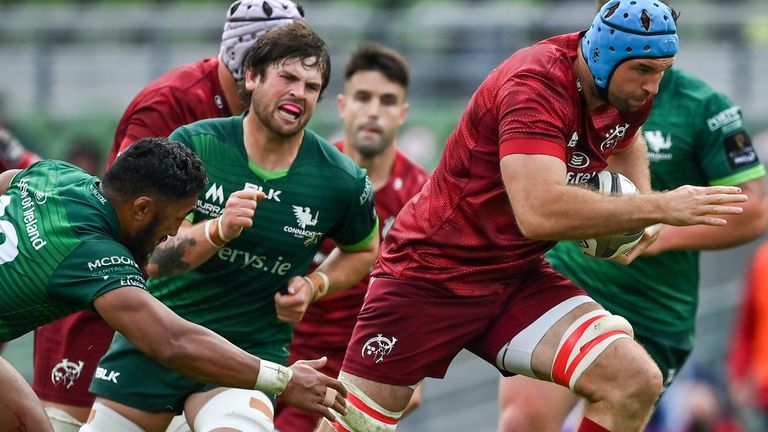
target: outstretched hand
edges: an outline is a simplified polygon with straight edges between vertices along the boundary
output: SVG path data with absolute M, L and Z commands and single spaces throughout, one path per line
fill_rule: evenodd
M 345 387 L 337 380 L 331 378 L 317 370 L 326 365 L 327 357 L 313 360 L 299 360 L 291 366 L 293 374 L 291 379 L 280 397 L 287 404 L 306 411 L 322 415 L 330 421 L 334 421 L 336 417 L 331 413 L 331 409 L 344 415 L 346 414 L 346 400 L 347 392 Z
M 736 204 L 747 202 L 748 196 L 742 193 L 740 188 L 731 186 L 711 186 L 705 187 L 685 185 L 661 195 L 665 198 L 663 205 L 664 209 L 664 223 L 677 226 L 696 225 L 700 224 L 718 226 L 726 225 L 727 220 L 717 215 L 741 214 L 744 209 Z

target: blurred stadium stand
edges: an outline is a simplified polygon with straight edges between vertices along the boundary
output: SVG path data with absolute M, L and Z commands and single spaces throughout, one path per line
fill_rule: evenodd
M 216 53 L 227 2 L 181 1 L 0 1 L 0 118 L 9 122 L 41 155 L 63 156 L 71 136 L 89 134 L 108 148 L 119 116 L 137 90 L 169 68 Z M 331 137 L 340 127 L 333 99 L 340 89 L 344 61 L 361 40 L 378 40 L 403 51 L 412 64 L 411 116 L 405 129 L 420 127 L 433 131 L 434 146 L 425 150 L 410 142 L 405 147 L 419 153 L 418 160 L 430 169 L 436 164 L 444 138 L 449 134 L 473 90 L 489 71 L 516 49 L 555 34 L 579 30 L 587 25 L 593 15 L 592 0 L 547 2 L 489 1 L 445 2 L 430 1 L 304 2 L 309 23 L 326 39 L 333 55 L 333 77 L 323 102 L 319 105 L 311 127 Z M 681 44 L 678 66 L 699 76 L 740 104 L 755 135 L 768 127 L 768 79 L 768 5 L 767 1 L 703 2 L 677 0 L 673 5 L 683 12 L 680 22 Z M 464 352 L 452 365 L 446 381 L 427 381 L 424 406 L 402 422 L 401 431 L 464 431 L 489 432 L 495 430 L 497 376 L 494 369 Z M 704 254 L 702 261 L 702 290 L 695 360 L 716 370 L 721 367 L 725 347 L 729 341 L 733 310 L 740 300 L 741 279 L 757 242 L 726 252 Z M 28 338 L 6 352 L 16 366 L 29 371 Z

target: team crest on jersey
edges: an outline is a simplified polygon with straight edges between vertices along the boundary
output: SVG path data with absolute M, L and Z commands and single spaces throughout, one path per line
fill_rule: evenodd
M 648 156 L 650 160 L 654 162 L 664 160 L 668 160 L 672 159 L 672 154 L 667 151 L 672 147 L 671 134 L 668 133 L 665 138 L 662 131 L 643 131 L 643 134 L 646 141 L 649 152 Z
M 379 333 L 377 336 L 370 339 L 364 345 L 361 353 L 363 358 L 372 357 L 376 363 L 383 361 L 385 356 L 389 354 L 392 350 L 398 339 L 393 336 L 390 340 Z
M 303 229 L 306 229 L 307 226 L 313 226 L 317 224 L 319 213 L 319 211 L 315 213 L 314 218 L 312 217 L 312 213 L 310 207 L 305 207 L 293 205 L 292 208 L 297 220 L 297 224 Z
M 293 234 L 295 237 L 305 239 L 304 245 L 307 247 L 311 245 L 317 244 L 322 237 L 323 233 L 306 228 L 317 225 L 319 217 L 319 211 L 315 211 L 313 216 L 311 208 L 304 206 L 292 205 L 293 213 L 295 217 L 298 227 L 284 226 L 283 231 Z
M 56 386 L 63 384 L 67 389 L 71 388 L 79 377 L 85 362 L 79 360 L 77 363 L 71 362 L 66 358 L 65 358 L 53 367 L 51 374 L 51 381 Z
M 617 144 L 619 140 L 623 139 L 630 124 L 626 123 L 623 126 L 617 125 L 609 131 L 606 135 L 606 139 L 601 143 L 600 150 L 604 152 L 613 149 Z

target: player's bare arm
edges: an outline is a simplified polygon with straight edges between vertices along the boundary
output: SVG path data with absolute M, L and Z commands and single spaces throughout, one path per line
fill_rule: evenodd
M 158 246 L 153 253 L 147 268 L 148 274 L 153 277 L 174 275 L 188 271 L 197 267 L 206 261 L 228 242 L 238 237 L 244 229 L 251 227 L 258 201 L 265 197 L 264 193 L 256 190 L 242 190 L 232 193 L 228 198 L 223 214 L 219 217 L 201 222 L 194 225 L 187 221 L 183 222 L 177 235 L 169 238 Z
M 568 186 L 565 182 L 566 166 L 559 158 L 543 155 L 510 154 L 501 159 L 502 178 L 519 227 L 528 238 L 543 240 L 583 239 L 644 228 L 660 222 L 675 225 L 723 225 L 728 222 L 720 216 L 743 213 L 739 205 L 748 198 L 736 187 L 717 186 L 707 187 L 684 186 L 669 192 L 616 197 L 602 195 L 585 189 Z
M 134 287 L 122 287 L 98 297 L 93 304 L 101 316 L 116 330 L 120 332 L 141 351 L 165 365 L 176 370 L 194 380 L 226 387 L 263 390 L 283 395 L 286 401 L 297 407 L 326 416 L 330 415 L 327 405 L 322 405 L 329 387 L 345 396 L 345 390 L 341 383 L 314 370 L 317 364 L 306 362 L 287 368 L 273 364 L 267 365 L 290 370 L 273 373 L 273 379 L 261 378 L 271 375 L 261 369 L 265 364 L 262 360 L 245 352 L 212 331 L 183 319 L 142 289 Z M 334 403 L 334 408 L 344 409 L 341 395 Z
M 22 170 L 16 169 L 8 170 L 0 173 L 0 195 L 6 192 L 11 182 L 17 173 L 18 173 Z
M 379 240 L 378 230 L 376 230 L 375 235 L 365 247 L 352 251 L 346 251 L 338 247 L 334 249 L 316 271 L 303 277 L 295 277 L 290 280 L 287 289 L 287 294 L 275 293 L 275 300 L 277 315 L 280 320 L 290 322 L 297 322 L 301 320 L 309 305 L 315 301 L 330 293 L 344 290 L 349 288 L 358 282 L 369 273 L 378 252 Z
M 741 205 L 743 213 L 739 215 L 737 223 L 730 223 L 731 221 L 736 222 L 735 215 L 723 215 L 722 218 L 730 222 L 726 225 L 717 227 L 707 226 L 697 226 L 679 227 L 663 225 L 658 240 L 646 250 L 645 254 L 652 255 L 668 250 L 712 250 L 728 248 L 753 240 L 761 236 L 768 228 L 768 197 L 766 193 L 765 178 L 761 177 L 738 185 L 749 199 Z
M 641 130 L 637 130 L 632 142 L 628 147 L 618 150 L 614 150 L 608 160 L 607 170 L 613 172 L 618 172 L 624 175 L 632 181 L 641 193 L 646 193 L 651 191 L 649 162 L 647 152 L 647 146 Z

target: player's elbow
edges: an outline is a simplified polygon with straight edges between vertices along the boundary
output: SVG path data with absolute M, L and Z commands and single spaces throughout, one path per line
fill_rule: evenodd
M 559 239 L 558 233 L 554 228 L 556 227 L 546 218 L 538 215 L 524 214 L 524 215 L 516 217 L 518 227 L 523 235 L 527 238 L 533 240 L 539 240 L 546 241 Z

